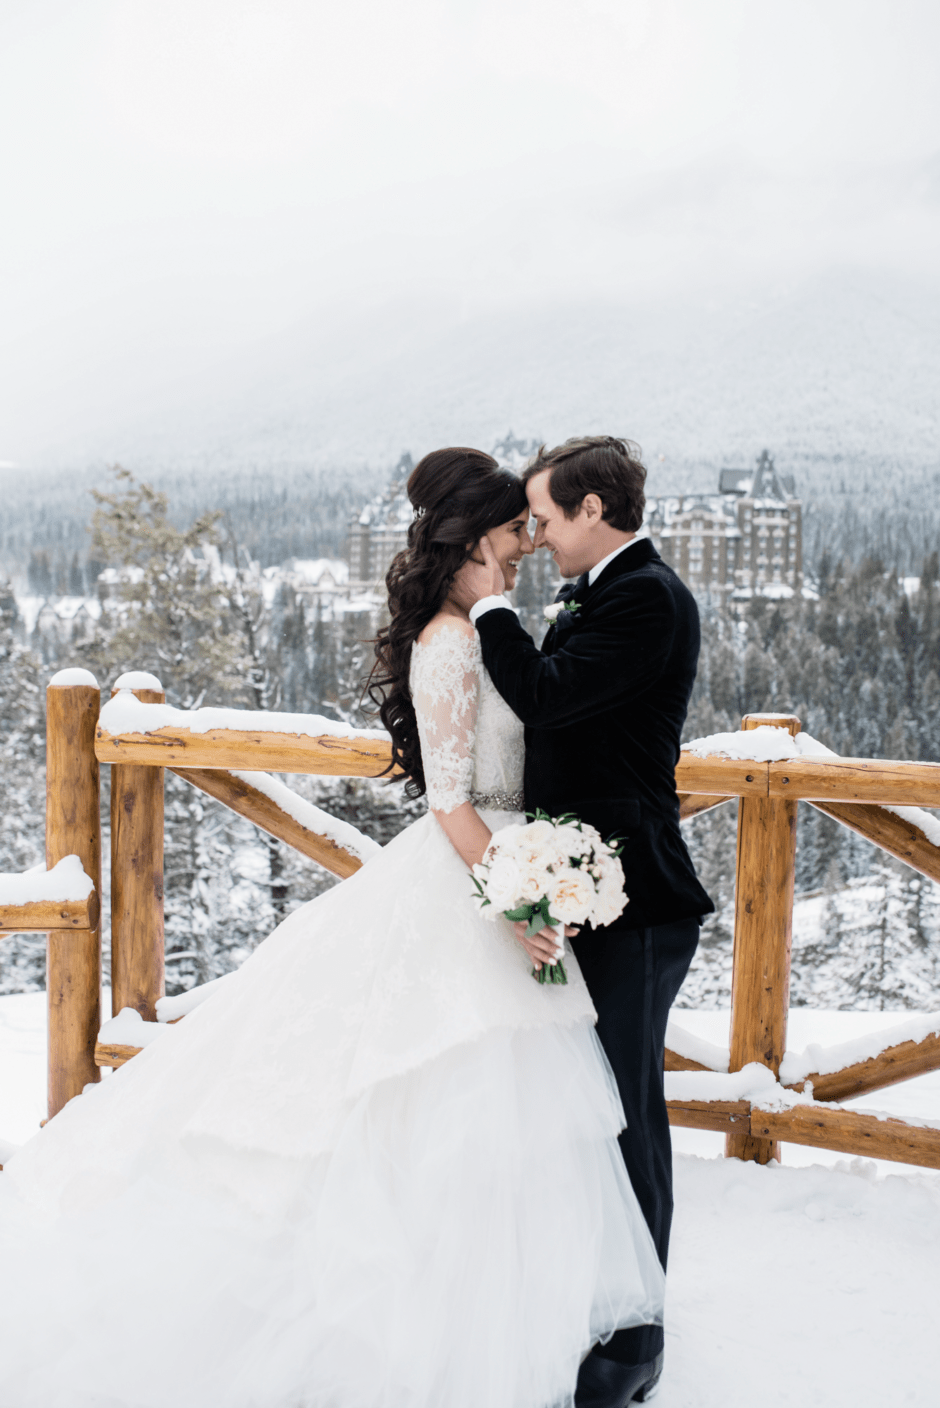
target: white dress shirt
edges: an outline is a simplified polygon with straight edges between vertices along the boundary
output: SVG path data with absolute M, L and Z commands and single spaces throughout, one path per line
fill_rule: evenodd
M 611 562 L 620 554 L 642 539 L 635 535 L 630 540 L 616 548 L 598 563 L 588 571 L 588 585 L 593 586 L 598 577 Z
M 513 609 L 506 596 L 494 594 L 481 599 L 470 609 L 469 616 L 471 622 L 474 626 L 481 615 L 492 609 L 502 608 Z M 589 570 L 588 577 L 588 585 L 592 586 L 603 570 L 621 553 L 642 539 L 636 535 L 627 542 L 620 545 Z

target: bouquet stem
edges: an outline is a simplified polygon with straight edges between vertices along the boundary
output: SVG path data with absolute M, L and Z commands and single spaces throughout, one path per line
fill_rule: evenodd
M 553 964 L 543 963 L 540 969 L 532 968 L 532 975 L 540 984 L 550 984 L 567 985 L 568 979 L 563 959 Z
M 563 958 L 559 957 L 553 964 L 544 962 L 537 971 L 533 966 L 532 975 L 540 984 L 567 985 L 568 980 Z M 553 929 L 557 937 L 559 949 L 564 947 L 564 924 L 558 922 L 550 923 L 546 926 Z M 534 914 L 529 926 L 534 925 L 536 921 Z

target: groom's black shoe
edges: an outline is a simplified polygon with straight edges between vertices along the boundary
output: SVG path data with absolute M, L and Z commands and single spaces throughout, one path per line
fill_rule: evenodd
M 664 1356 L 662 1352 L 652 1361 L 641 1365 L 627 1366 L 601 1357 L 592 1352 L 581 1364 L 575 1395 L 575 1408 L 627 1408 L 630 1404 L 647 1402 L 655 1389 L 661 1376 Z

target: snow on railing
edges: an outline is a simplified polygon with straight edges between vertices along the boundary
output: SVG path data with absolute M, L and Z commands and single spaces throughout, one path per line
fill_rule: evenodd
M 381 850 L 381 846 L 350 823 L 334 817 L 302 797 L 278 779 L 265 772 L 233 771 L 231 775 L 258 790 L 306 830 L 349 852 L 364 863 Z
M 684 1058 L 695 1062 L 710 1070 L 718 1072 L 728 1072 L 730 1060 L 729 1049 L 712 1043 L 686 1030 L 670 1018 L 667 1024 L 665 1044 L 668 1050 Z
M 357 728 L 319 715 L 207 707 L 187 712 L 159 702 L 144 702 L 128 689 L 121 689 L 101 710 L 94 749 L 100 762 L 177 768 L 270 771 L 277 773 L 309 773 L 338 776 L 381 776 L 388 772 L 391 764 L 391 739 L 381 729 Z
M 801 755 L 796 741 L 786 728 L 770 725 L 761 725 L 746 732 L 723 732 L 692 740 L 682 745 L 682 751 L 701 758 L 716 757 L 752 761 L 771 762 Z
M 40 865 L 19 873 L 0 873 L 0 906 L 18 906 L 48 902 L 55 903 L 79 902 L 87 899 L 95 888 L 93 879 L 85 873 L 78 855 L 73 854 L 63 858 L 50 869 Z
M 367 739 L 388 742 L 388 734 L 382 730 L 358 728 L 314 714 L 208 707 L 187 711 L 169 705 L 144 703 L 137 699 L 129 687 L 124 687 L 102 707 L 99 722 L 100 732 L 114 737 L 124 734 L 150 735 L 166 729 L 200 735 L 218 731 L 236 731 L 240 733 L 278 733 L 310 738 Z M 133 687 L 152 688 L 152 684 Z
M 98 1036 L 98 1042 L 105 1046 L 119 1046 L 138 1051 L 166 1032 L 167 1027 L 158 1022 L 145 1021 L 136 1009 L 124 1006 L 118 1014 L 102 1024 Z
M 797 1092 L 778 1082 L 767 1067 L 757 1062 L 748 1064 L 738 1071 L 727 1073 L 688 1071 L 665 1073 L 664 1080 L 667 1101 L 672 1106 L 694 1106 L 701 1103 L 720 1105 L 745 1102 L 754 1110 L 770 1112 L 800 1111 L 810 1115 L 814 1110 L 822 1116 L 839 1111 L 887 1122 L 903 1123 L 915 1129 L 940 1131 L 940 1120 L 896 1114 L 875 1109 L 860 1108 L 835 1101 L 816 1102 L 810 1093 Z
M 805 732 L 792 736 L 787 729 L 770 725 L 762 725 L 746 732 L 720 733 L 693 740 L 683 745 L 682 751 L 694 757 L 705 758 L 721 757 L 739 761 L 780 762 L 793 758 L 845 760 L 838 754 Z M 940 819 L 921 808 L 875 803 L 912 827 L 916 827 L 933 846 L 940 847 Z
M 825 1048 L 818 1044 L 811 1044 L 799 1053 L 788 1051 L 780 1063 L 780 1080 L 787 1085 L 795 1085 L 813 1075 L 836 1074 L 854 1065 L 875 1059 L 891 1049 L 906 1043 L 920 1043 L 930 1036 L 940 1036 L 940 1012 L 918 1014 L 890 1028 L 870 1032 L 847 1041 Z
M 664 1077 L 667 1100 L 680 1102 L 697 1101 L 716 1102 L 745 1101 L 764 1109 L 785 1109 L 807 1103 L 807 1097 L 786 1089 L 778 1082 L 769 1068 L 757 1062 L 751 1062 L 735 1072 L 692 1071 L 666 1072 Z

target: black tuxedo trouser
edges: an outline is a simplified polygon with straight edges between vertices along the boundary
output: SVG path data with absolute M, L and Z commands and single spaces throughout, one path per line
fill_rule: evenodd
M 665 1270 L 673 1208 L 671 1143 L 663 1081 L 665 1034 L 669 1011 L 688 970 L 698 942 L 699 920 L 688 919 L 644 929 L 587 931 L 571 942 L 598 1014 L 597 1031 L 617 1081 L 628 1124 L 620 1136 L 620 1145 L 631 1182 Z M 662 1327 L 649 1325 L 617 1331 L 607 1344 L 596 1348 L 599 1355 L 625 1365 L 644 1364 L 654 1359 L 664 1346 Z

